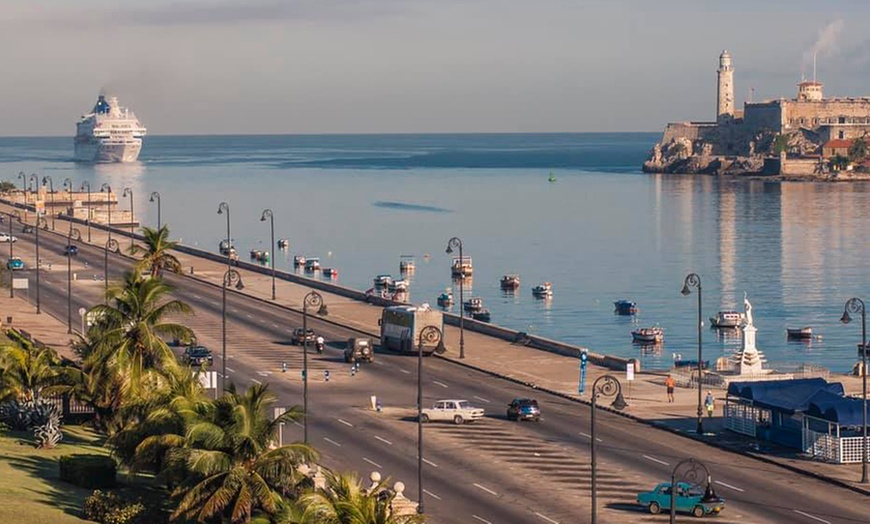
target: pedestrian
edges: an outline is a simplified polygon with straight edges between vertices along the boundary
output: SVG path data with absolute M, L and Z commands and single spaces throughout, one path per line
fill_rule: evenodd
M 714 411 L 715 400 L 711 390 L 708 390 L 704 403 L 708 414 L 708 418 L 712 418 Z
M 666 379 L 665 383 L 667 394 L 668 402 L 673 404 L 674 400 L 674 391 L 676 383 L 673 377 L 669 374 Z

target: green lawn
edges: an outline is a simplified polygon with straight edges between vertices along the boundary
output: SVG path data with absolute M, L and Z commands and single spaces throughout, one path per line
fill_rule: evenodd
M 65 455 L 79 453 L 108 454 L 107 450 L 102 447 L 102 437 L 81 426 L 63 426 L 64 438 L 56 449 L 50 450 L 39 450 L 34 448 L 30 434 L 23 432 L 0 432 L 0 523 L 31 524 L 69 524 L 91 522 L 79 518 L 84 499 L 91 494 L 92 490 L 78 488 L 59 479 L 58 458 Z M 129 480 L 119 473 L 119 482 L 122 486 Z M 119 491 L 126 492 L 131 488 L 124 487 Z M 134 497 L 143 495 L 138 489 Z

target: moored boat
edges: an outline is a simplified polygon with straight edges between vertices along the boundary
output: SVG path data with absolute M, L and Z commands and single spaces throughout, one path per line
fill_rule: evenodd
M 633 315 L 637 313 L 638 309 L 635 302 L 627 300 L 619 300 L 614 302 L 615 309 L 615 313 L 619 315 Z
M 415 272 L 416 268 L 415 258 L 411 255 L 400 255 L 399 269 L 401 273 L 410 273 Z
M 285 238 L 283 238 L 277 240 L 277 247 L 280 249 L 285 249 L 289 248 L 289 240 Z
M 807 326 L 800 328 L 787 328 L 787 334 L 788 338 L 795 339 L 812 339 L 813 331 L 811 327 Z
M 484 308 L 477 311 L 471 312 L 471 316 L 473 320 L 484 322 L 491 322 L 491 314 L 489 309 Z
M 293 261 L 294 268 L 295 267 L 304 267 L 306 263 L 306 257 L 301 255 L 295 255 Z
M 517 290 L 520 286 L 520 279 L 519 275 L 515 274 L 505 274 L 500 280 L 500 285 L 501 289 L 506 290 Z
M 408 292 L 408 284 L 407 280 L 403 279 L 396 279 L 391 281 L 388 285 L 388 289 L 391 293 L 404 292 Z
M 311 257 L 306 260 L 305 265 L 305 271 L 310 272 L 321 271 L 321 265 L 318 257 Z
M 639 328 L 631 332 L 632 336 L 634 342 L 644 344 L 657 344 L 663 342 L 663 335 L 664 337 L 663 329 L 659 327 L 649 327 L 645 328 Z
M 389 286 L 392 281 L 392 276 L 385 274 L 381 274 L 376 276 L 373 280 L 375 287 L 381 288 L 385 288 Z
M 483 299 L 480 297 L 472 297 L 464 302 L 463 307 L 465 311 L 473 313 L 484 309 Z
M 452 306 L 453 302 L 453 296 L 452 291 L 449 287 L 437 297 L 437 305 L 443 308 L 448 308 Z
M 219 245 L 219 252 L 222 256 L 226 256 L 233 260 L 237 260 L 238 258 L 237 252 L 230 242 L 226 240 L 222 240 Z
M 745 324 L 746 319 L 745 314 L 737 311 L 719 311 L 715 317 L 710 317 L 709 319 L 712 327 L 725 329 L 730 328 L 738 328 Z
M 552 296 L 552 286 L 550 282 L 544 282 L 544 283 L 537 285 L 532 288 L 532 292 L 535 297 L 540 298 L 548 298 Z
M 334 278 L 338 276 L 338 270 L 335 268 L 323 268 L 323 276 L 327 277 Z
M 473 265 L 471 257 L 467 256 L 461 257 L 454 257 L 451 269 L 452 276 L 456 278 L 461 278 L 468 277 L 473 275 Z

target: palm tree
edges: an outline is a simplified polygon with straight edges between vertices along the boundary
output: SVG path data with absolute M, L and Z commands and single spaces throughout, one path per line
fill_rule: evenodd
M 867 157 L 868 153 L 868 148 L 865 136 L 853 140 L 848 150 L 848 159 L 854 163 L 859 163 Z
M 136 244 L 131 247 L 131 254 L 135 256 L 141 253 L 142 257 L 136 267 L 142 274 L 147 273 L 153 278 L 160 277 L 165 270 L 177 274 L 181 272 L 181 262 L 170 252 L 177 248 L 179 242 L 169 241 L 169 228 L 164 225 L 157 229 L 146 227 L 142 228 L 145 244 L 144 246 Z
M 389 479 L 382 480 L 370 489 L 364 488 L 359 478 L 354 473 L 336 473 L 331 471 L 326 473 L 326 486 L 301 496 L 298 504 L 302 512 L 300 517 L 293 513 L 282 524 L 413 524 L 425 522 L 424 516 L 416 514 L 394 514 L 390 505 L 397 494 L 388 488 Z
M 101 342 L 95 352 L 91 353 L 86 362 L 86 366 L 96 369 L 106 366 L 113 368 L 122 378 L 124 394 L 127 399 L 139 397 L 160 379 L 159 373 L 178 365 L 174 355 L 164 340 L 168 339 L 191 340 L 194 336 L 192 330 L 184 325 L 167 321 L 168 316 L 179 314 L 193 314 L 190 306 L 179 300 L 163 300 L 172 291 L 172 287 L 160 279 L 142 279 L 138 271 L 125 273 L 123 283 L 109 289 L 108 295 L 115 305 L 97 305 L 90 309 L 97 321 L 94 327 L 100 334 Z
M 258 510 L 273 515 L 279 510 L 282 494 L 290 493 L 299 484 L 301 477 L 298 466 L 316 459 L 316 452 L 307 445 L 299 443 L 281 447 L 271 448 L 280 424 L 300 419 L 303 412 L 295 406 L 271 421 L 269 416 L 276 397 L 268 391 L 268 385 L 253 385 L 243 394 L 237 393 L 234 388 L 214 402 L 214 407 L 209 416 L 189 424 L 183 437 L 184 446 L 169 450 L 167 466 L 171 468 L 181 462 L 187 470 L 189 480 L 174 491 L 180 501 L 172 517 L 203 522 L 218 519 L 227 524 L 248 524 Z M 140 447 L 142 452 L 158 442 L 158 438 L 145 440 Z M 177 445 L 179 440 L 173 437 L 162 441 L 159 445 Z
M 38 400 L 45 389 L 51 386 L 59 373 L 59 358 L 53 349 L 46 347 L 41 348 L 13 346 L 0 347 L 0 379 L 2 379 L 2 388 L 0 388 L 0 398 L 15 398 L 22 401 L 29 401 Z

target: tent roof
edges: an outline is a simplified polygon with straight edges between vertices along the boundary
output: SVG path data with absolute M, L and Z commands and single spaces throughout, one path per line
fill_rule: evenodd
M 780 380 L 744 382 L 733 382 L 729 384 L 728 395 L 751 401 L 757 406 L 789 412 L 804 411 L 808 408 L 810 402 L 816 394 L 822 391 L 841 398 L 845 395 L 842 383 L 828 383 L 825 379 L 819 378 L 806 379 Z
M 836 423 L 842 426 L 861 426 L 863 423 L 863 403 L 861 399 L 844 397 L 828 394 L 820 394 L 815 396 L 809 404 L 807 411 L 807 415 Z

